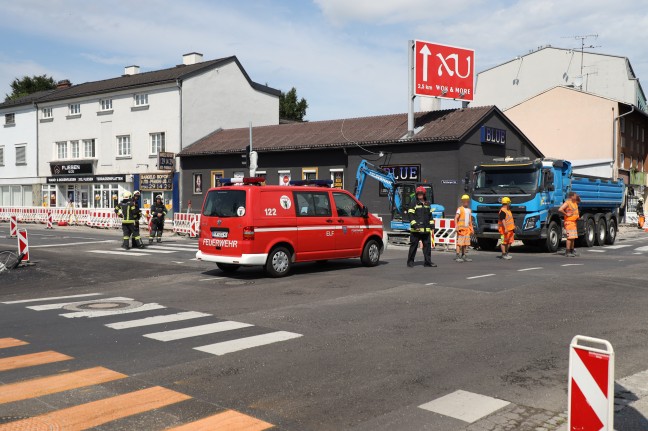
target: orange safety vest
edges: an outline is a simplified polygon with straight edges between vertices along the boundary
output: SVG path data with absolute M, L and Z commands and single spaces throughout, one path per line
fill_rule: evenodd
M 500 209 L 500 213 L 503 212 L 507 215 L 504 220 L 498 220 L 498 227 L 499 233 L 503 235 L 508 232 L 514 231 L 515 229 L 514 219 L 511 211 L 503 207 Z
M 472 223 L 470 217 L 469 211 L 466 211 L 464 207 L 460 207 L 458 208 L 459 216 L 456 228 L 457 230 L 465 228 L 468 228 L 472 230 Z
M 567 202 L 568 206 L 567 210 L 565 211 L 566 215 L 564 218 L 565 221 L 577 221 L 579 218 L 579 212 L 578 205 L 574 203 L 571 200 Z

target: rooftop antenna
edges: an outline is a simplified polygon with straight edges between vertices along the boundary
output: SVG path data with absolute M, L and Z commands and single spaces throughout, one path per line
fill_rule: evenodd
M 580 74 L 582 78 L 583 74 L 583 67 L 584 49 L 593 49 L 602 47 L 599 45 L 596 46 L 592 44 L 586 46 L 586 40 L 592 38 L 597 41 L 599 34 L 588 34 L 586 35 L 581 35 L 562 37 L 565 38 L 574 39 L 582 41 L 580 45 L 581 58 L 581 62 L 580 67 L 581 72 Z M 580 48 L 578 48 L 572 48 L 576 50 Z

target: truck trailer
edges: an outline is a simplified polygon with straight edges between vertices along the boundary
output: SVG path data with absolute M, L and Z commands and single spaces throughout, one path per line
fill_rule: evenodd
M 615 244 L 619 222 L 619 209 L 624 205 L 625 186 L 622 180 L 577 175 L 573 173 L 571 163 L 566 160 L 551 159 L 505 158 L 478 165 L 467 179 L 467 186 L 472 195 L 471 205 L 476 240 L 481 250 L 495 249 L 499 238 L 498 217 L 502 197 L 508 196 L 511 200 L 511 208 L 515 221 L 516 229 L 515 234 L 525 245 L 538 247 L 548 252 L 555 252 L 559 249 L 563 236 L 563 220 L 558 210 L 571 191 L 577 192 L 581 199 L 579 206 L 581 216 L 577 223 L 580 247 L 589 247 Z

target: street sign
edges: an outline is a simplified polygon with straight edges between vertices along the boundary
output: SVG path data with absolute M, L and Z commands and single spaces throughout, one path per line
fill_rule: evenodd
M 169 170 L 173 171 L 175 167 L 175 154 L 171 152 L 158 152 L 158 170 Z
M 472 102 L 474 94 L 474 50 L 416 40 L 414 44 L 414 95 L 418 96 L 437 97 L 452 99 L 459 99 Z
M 568 431 L 613 431 L 614 409 L 614 351 L 610 343 L 605 340 L 581 336 L 575 336 L 570 344 L 568 390 Z M 604 348 L 589 347 L 593 344 L 603 346 Z

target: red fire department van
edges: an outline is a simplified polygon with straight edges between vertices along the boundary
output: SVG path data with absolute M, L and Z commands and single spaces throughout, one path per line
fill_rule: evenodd
M 226 185 L 210 189 L 205 197 L 200 222 L 199 250 L 196 255 L 198 260 L 213 262 L 223 271 L 232 272 L 243 266 L 263 266 L 272 277 L 280 277 L 288 274 L 293 263 L 346 258 L 360 258 L 365 267 L 378 265 L 383 248 L 383 232 L 381 220 L 368 212 L 367 208 L 346 191 L 329 188 L 330 181 L 322 181 L 321 186 L 300 185 L 307 182 L 294 182 L 287 186 L 271 186 L 261 185 L 262 177 L 220 180 Z

